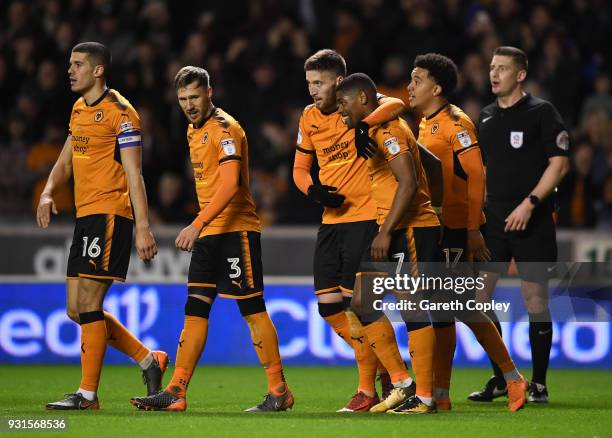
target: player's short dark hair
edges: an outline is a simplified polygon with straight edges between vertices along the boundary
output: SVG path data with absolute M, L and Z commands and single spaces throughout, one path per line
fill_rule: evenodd
M 526 53 L 522 50 L 518 48 L 510 46 L 501 46 L 494 49 L 493 55 L 504 56 L 511 57 L 516 66 L 518 66 L 520 70 L 528 70 L 528 59 Z
M 91 60 L 94 66 L 98 65 L 102 65 L 107 73 L 111 67 L 112 59 L 111 54 L 108 48 L 102 44 L 98 42 L 83 42 L 78 44 L 73 47 L 72 52 L 85 53 Z
M 416 56 L 413 66 L 428 70 L 428 75 L 432 77 L 435 83 L 442 87 L 442 95 L 447 97 L 453 93 L 457 87 L 458 77 L 458 69 L 453 60 L 443 55 L 436 53 L 427 53 L 427 54 Z
M 373 81 L 367 74 L 361 73 L 355 73 L 345 77 L 336 88 L 336 91 L 348 92 L 357 91 L 364 91 L 369 98 L 375 98 L 377 92 L 375 83 Z
M 209 88 L 210 84 L 210 77 L 208 72 L 204 69 L 200 67 L 192 66 L 185 66 L 178 71 L 175 77 L 174 82 L 175 89 L 183 88 L 194 82 L 196 82 L 201 86 L 205 88 Z
M 340 54 L 334 50 L 328 49 L 323 49 L 318 51 L 307 59 L 304 64 L 304 71 L 330 71 L 340 76 L 345 77 L 346 75 L 346 62 Z

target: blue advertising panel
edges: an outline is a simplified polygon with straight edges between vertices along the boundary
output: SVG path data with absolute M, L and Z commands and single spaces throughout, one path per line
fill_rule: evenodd
M 78 363 L 80 355 L 79 327 L 68 319 L 65 313 L 65 285 L 60 283 L 38 283 L 24 284 L 0 284 L 0 363 Z M 287 365 L 348 365 L 353 362 L 351 349 L 333 332 L 319 315 L 312 285 L 269 285 L 265 292 L 267 307 L 277 328 L 281 353 Z M 151 348 L 166 350 L 173 359 L 183 323 L 183 308 L 186 297 L 186 286 L 177 284 L 115 284 L 105 300 L 105 309 L 116 315 L 138 337 Z M 589 322 L 588 317 L 580 322 L 555 322 L 551 360 L 551 367 L 612 367 L 612 355 L 610 351 L 610 338 L 611 324 L 607 322 Z M 257 358 L 252 346 L 248 330 L 233 300 L 218 298 L 213 306 L 208 341 L 200 362 L 215 364 L 258 364 Z M 530 364 L 529 326 L 519 290 L 511 287 L 500 287 L 496 292 L 496 299 L 511 303 L 513 322 L 503 323 L 505 341 L 519 367 Z M 455 366 L 488 366 L 487 357 L 468 328 L 458 323 Z M 408 361 L 407 336 L 403 324 L 395 324 L 398 342 L 403 355 Z M 109 347 L 106 357 L 107 363 L 128 363 L 129 359 Z M 593 308 L 583 310 L 593 312 Z

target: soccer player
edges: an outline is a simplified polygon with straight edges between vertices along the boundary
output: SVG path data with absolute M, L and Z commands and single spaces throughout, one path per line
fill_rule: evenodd
M 410 262 L 429 262 L 437 260 L 439 255 L 438 244 L 440 225 L 435 212 L 431 205 L 428 185 L 416 141 L 406 122 L 400 119 L 396 119 L 371 130 L 377 150 L 367 161 L 373 197 L 377 205 L 379 231 L 370 243 L 370 247 L 364 255 L 365 260 L 378 262 L 389 260 L 391 255 Z M 385 412 L 395 408 L 397 413 L 428 413 L 435 412 L 432 390 L 434 335 L 429 319 L 425 314 L 425 319 L 415 320 L 404 317 L 409 334 L 409 349 L 417 380 L 416 394 L 406 398 L 396 396 L 407 392 L 398 385 L 390 396 L 372 408 L 371 412 Z M 344 122 L 350 127 L 354 127 L 378 107 L 376 88 L 372 80 L 366 74 L 356 73 L 345 78 L 336 89 L 339 111 Z M 368 341 L 378 346 L 386 336 L 377 326 L 381 320 L 387 320 L 382 312 L 361 309 L 360 314 Z M 359 308 L 364 295 L 357 281 L 354 307 Z M 413 386 L 412 379 L 406 375 L 405 379 Z M 385 358 L 378 356 L 383 364 L 387 365 Z M 366 273 L 360 272 L 359 277 Z
M 67 275 L 67 315 L 81 326 L 81 355 L 82 377 L 78 390 L 59 401 L 47 404 L 47 409 L 74 410 L 99 409 L 97 393 L 103 360 L 107 344 L 130 356 L 142 369 L 149 394 L 159 390 L 168 359 L 167 353 L 151 351 L 138 340 L 110 313 L 103 311 L 103 300 L 113 281 L 125 281 L 129 263 L 134 225 L 136 229 L 136 247 L 139 257 L 146 263 L 156 255 L 157 247 L 149 225 L 146 193 L 141 172 L 141 140 L 139 116 L 130 103 L 115 90 L 106 87 L 106 78 L 111 62 L 111 55 L 106 47 L 96 42 L 85 42 L 76 45 L 71 52 L 69 74 L 71 90 L 81 95 L 74 105 L 70 119 L 68 136 L 61 153 L 51 172 L 38 204 L 36 217 L 39 228 L 48 228 L 52 213 L 57 214 L 53 196 L 54 190 L 74 177 L 76 224 L 68 260 Z
M 491 252 L 491 260 L 497 265 L 486 265 L 480 270 L 486 272 L 485 288 L 479 299 L 490 301 L 498 278 L 512 258 L 516 261 L 521 281 L 521 290 L 529 317 L 529 336 L 531 348 L 533 372 L 528 398 L 530 402 L 544 403 L 548 401 L 546 378 L 552 341 L 553 326 L 548 305 L 548 279 L 554 274 L 557 256 L 556 233 L 553 218 L 553 201 L 549 196 L 568 171 L 569 137 L 559 113 L 551 103 L 528 94 L 523 89 L 523 83 L 527 76 L 528 62 L 526 54 L 518 48 L 503 46 L 496 48 L 490 65 L 490 83 L 497 100 L 482 110 L 477 127 L 486 170 L 487 212 L 486 243 Z M 475 401 L 489 401 L 504 393 L 499 369 L 495 367 L 495 374 L 481 391 L 470 394 L 469 399 Z M 490 316 L 501 330 L 495 315 L 492 311 Z
M 472 259 L 487 261 L 491 258 L 479 228 L 484 222 L 483 208 L 485 183 L 484 170 L 474 125 L 467 115 L 458 107 L 449 103 L 448 96 L 454 92 L 458 77 L 457 67 L 452 60 L 440 54 L 429 53 L 416 57 L 408 89 L 410 106 L 424 116 L 419 125 L 418 142 L 437 156 L 442 161 L 444 191 L 442 209 L 439 216 L 442 221 L 443 229 L 441 246 L 443 259 L 449 269 L 455 269 L 457 275 L 469 275 L 465 264 Z M 438 410 L 451 410 L 449 393 L 452 363 L 456 340 L 455 315 L 471 329 L 482 346 L 502 369 L 504 382 L 508 382 L 510 409 L 515 412 L 525 404 L 526 383 L 517 370 L 495 326 L 485 314 L 479 311 L 462 311 L 455 314 L 451 312 L 431 312 L 436 338 L 434 354 L 434 394 Z M 450 298 L 446 295 L 442 300 Z
M 295 184 L 308 198 L 324 207 L 322 223 L 319 229 L 314 257 L 314 280 L 319 312 L 338 335 L 354 348 L 359 374 L 359 384 L 357 392 L 339 412 L 354 412 L 367 411 L 379 402 L 375 387 L 375 381 L 378 364 L 377 357 L 363 337 L 359 321 L 350 310 L 350 299 L 362 253 L 377 230 L 376 220 L 376 205 L 371 196 L 365 161 L 357 157 L 355 146 L 355 132 L 343 123 L 337 109 L 335 87 L 346 75 L 346 62 L 340 54 L 330 49 L 325 49 L 317 52 L 305 61 L 304 67 L 309 93 L 315 102 L 304 109 L 299 124 L 293 174 Z M 366 120 L 373 126 L 396 117 L 405 107 L 401 100 L 381 97 L 382 106 Z M 320 167 L 319 178 L 320 184 L 314 183 L 310 173 L 315 156 Z M 383 390 L 384 396 L 391 388 L 387 383 Z M 388 380 L 388 374 L 382 372 L 381 376 Z M 393 330 L 389 323 L 387 330 Z
M 186 397 L 187 387 L 206 342 L 209 314 L 216 295 L 237 300 L 239 309 L 249 328 L 253 344 L 268 380 L 268 393 L 261 404 L 245 410 L 249 412 L 264 412 L 283 411 L 293 407 L 294 398 L 285 381 L 275 328 L 267 313 L 263 296 L 263 278 L 260 242 L 260 223 L 249 187 L 248 158 L 248 147 L 246 135 L 239 123 L 223 110 L 214 106 L 211 99 L 212 91 L 208 72 L 200 67 L 186 66 L 177 73 L 174 83 L 180 106 L 190 124 L 187 133 L 196 190 L 201 210 L 193 222 L 180 232 L 175 242 L 177 248 L 192 252 L 188 278 L 188 295 L 185 307 L 185 321 L 178 345 L 175 371 L 171 381 L 164 391 L 152 396 L 132 398 L 132 404 L 141 409 L 154 410 L 183 411 L 187 408 Z

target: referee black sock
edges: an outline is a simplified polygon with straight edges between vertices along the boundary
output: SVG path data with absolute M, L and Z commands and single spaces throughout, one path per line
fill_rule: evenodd
M 504 374 L 496 363 L 492 360 L 489 355 L 490 364 L 491 363 L 494 374 L 498 383 L 498 388 L 502 388 L 505 384 Z M 491 319 L 499 333 L 502 337 L 502 329 L 498 318 L 496 314 L 492 309 L 484 313 Z
M 532 357 L 532 381 L 546 386 L 546 376 L 549 363 L 550 352 L 552 344 L 553 329 L 550 311 L 547 309 L 546 311 L 536 314 L 529 313 L 529 335 Z

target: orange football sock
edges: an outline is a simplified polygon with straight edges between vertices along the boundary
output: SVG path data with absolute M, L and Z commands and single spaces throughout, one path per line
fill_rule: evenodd
M 340 312 L 324 317 L 325 320 L 340 337 L 347 343 L 352 346 L 351 337 L 351 325 L 344 310 Z
M 248 315 L 244 317 L 248 325 L 251 334 L 251 338 L 260 362 L 266 373 L 268 381 L 268 389 L 272 394 L 277 395 L 284 393 L 287 388 L 284 376 L 282 363 L 279 352 L 277 332 L 266 310 L 265 311 L 256 314 Z
M 363 327 L 362 331 L 365 335 L 368 344 L 373 350 L 377 357 L 390 374 L 391 380 L 394 384 L 410 377 L 397 346 L 394 330 L 387 317 L 384 316 L 378 320 Z
M 96 392 L 99 384 L 102 366 L 106 348 L 106 326 L 102 312 L 80 313 L 81 329 L 81 357 L 82 377 L 80 387 L 85 390 Z M 94 320 L 88 319 L 88 315 L 93 316 Z
M 145 359 L 150 350 L 131 333 L 121 322 L 108 312 L 104 312 L 104 319 L 106 324 L 107 336 L 107 344 L 130 357 L 136 362 L 138 363 Z
M 516 368 L 502 339 L 494 324 L 490 320 L 486 322 L 464 322 L 472 331 L 483 348 L 491 358 L 499 367 L 504 373 L 512 371 Z
M 196 316 L 186 315 L 183 329 L 178 343 L 175 368 L 171 381 L 166 388 L 166 391 L 171 393 L 178 397 L 185 398 L 188 385 L 206 342 L 208 329 L 208 319 Z
M 435 338 L 433 326 L 429 325 L 428 326 L 408 332 L 408 346 L 413 370 L 416 382 L 416 396 L 432 397 L 433 393 L 433 358 Z
M 440 388 L 448 390 L 450 386 L 454 353 L 456 345 L 456 327 L 454 323 L 452 325 L 438 328 L 434 328 L 435 337 L 434 358 L 433 356 L 434 370 L 434 388 Z
M 351 311 L 343 312 L 349 326 L 351 346 L 353 347 L 359 375 L 359 383 L 358 390 L 373 396 L 376 392 L 375 384 L 378 360 L 377 356 L 368 343 L 363 332 L 363 327 L 355 314 Z

